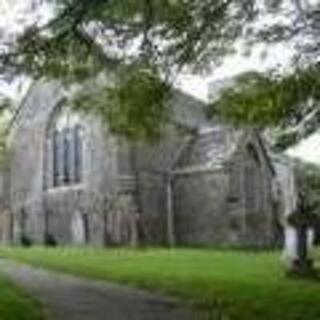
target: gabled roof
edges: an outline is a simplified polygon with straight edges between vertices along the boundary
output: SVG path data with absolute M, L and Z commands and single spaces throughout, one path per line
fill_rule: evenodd
M 273 175 L 276 175 L 276 171 L 274 165 L 273 158 L 272 160 L 271 152 L 269 149 L 268 145 L 265 140 L 260 133 L 256 130 L 254 130 L 256 136 L 262 151 L 264 155 L 268 165 Z
M 193 129 L 197 129 L 212 125 L 212 121 L 208 119 L 206 112 L 206 104 L 193 96 L 178 89 L 173 89 L 169 99 L 167 103 L 170 111 L 170 119 L 176 124 L 186 128 Z
M 244 135 L 245 130 L 238 130 L 226 125 L 217 125 L 210 128 L 205 128 L 199 131 L 190 142 L 181 155 L 180 159 L 175 166 L 175 170 L 190 169 L 196 170 L 197 169 L 211 169 L 220 168 L 225 163 L 231 159 L 239 144 L 241 139 Z
M 185 173 L 190 172 L 214 170 L 222 168 L 226 164 L 232 161 L 232 158 L 242 145 L 251 139 L 255 139 L 265 158 L 268 166 L 273 174 L 276 174 L 270 157 L 264 141 L 259 132 L 256 130 L 250 128 L 244 129 L 237 129 L 227 125 L 221 124 L 212 127 L 200 130 L 190 141 L 181 154 L 173 170 L 176 173 Z

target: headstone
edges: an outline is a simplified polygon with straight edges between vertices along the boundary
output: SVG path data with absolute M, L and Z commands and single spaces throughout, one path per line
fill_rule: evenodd
M 71 226 L 72 231 L 73 243 L 77 245 L 81 245 L 85 244 L 86 240 L 85 233 L 85 228 L 83 219 L 83 215 L 79 211 L 75 211 L 75 212 L 72 219 Z
M 284 244 L 283 255 L 283 259 L 289 263 L 298 257 L 297 246 L 297 239 L 298 237 L 296 228 L 292 226 L 287 223 L 284 228 Z M 312 228 L 308 228 L 307 233 L 307 243 L 308 249 L 310 252 L 313 248 L 314 240 L 314 229 Z
M 289 275 L 302 276 L 312 276 L 316 274 L 313 267 L 313 261 L 309 254 L 310 244 L 310 237 L 312 240 L 312 230 L 317 222 L 317 216 L 313 214 L 311 209 L 308 205 L 302 191 L 299 194 L 296 210 L 292 214 L 287 217 L 287 222 L 289 226 L 286 232 L 286 246 L 287 252 L 290 257 L 288 273 Z

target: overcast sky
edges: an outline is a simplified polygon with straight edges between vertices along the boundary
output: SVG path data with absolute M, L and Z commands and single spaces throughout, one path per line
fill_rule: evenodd
M 289 62 L 293 52 L 293 45 L 286 43 L 267 47 L 264 45 L 258 45 L 250 56 L 244 56 L 240 54 L 227 58 L 224 63 L 211 72 L 210 75 L 205 75 L 183 74 L 178 77 L 176 85 L 185 91 L 201 99 L 207 101 L 209 94 L 209 88 L 214 82 L 229 78 L 246 71 L 253 70 L 262 71 L 277 68 L 285 68 Z M 5 40 L 17 31 L 21 31 L 25 23 L 29 24 L 36 20 L 40 23 L 46 20 L 51 13 L 51 11 L 47 5 L 43 4 L 40 10 L 35 10 L 31 7 L 29 0 L 0 0 L 0 43 Z M 315 134 L 304 141 L 298 146 L 290 150 L 288 154 L 302 158 L 305 160 L 320 164 L 320 134 Z M 11 96 L 17 97 L 17 88 L 22 88 L 21 92 L 25 91 L 26 85 L 24 80 L 14 80 L 10 85 L 0 80 L 0 93 L 3 92 Z M 25 12 L 26 9 L 30 9 L 27 15 Z M 241 53 L 241 44 L 239 44 L 239 50 Z M 316 2 L 320 0 L 312 0 L 312 2 Z

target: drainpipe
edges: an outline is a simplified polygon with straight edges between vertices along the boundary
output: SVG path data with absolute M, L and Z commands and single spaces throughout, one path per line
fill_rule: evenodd
M 175 230 L 174 218 L 173 203 L 172 185 L 174 176 L 174 169 L 176 166 L 184 151 L 194 137 L 195 131 L 193 130 L 188 130 L 191 135 L 186 137 L 174 156 L 174 158 L 169 166 L 170 170 L 165 173 L 166 181 L 167 208 L 167 239 L 169 247 L 173 247 L 176 245 Z
M 173 207 L 172 185 L 172 183 L 173 177 L 171 173 L 168 173 L 166 179 L 166 183 L 167 203 L 167 238 L 168 244 L 171 248 L 175 246 L 175 237 Z
M 9 244 L 12 245 L 14 244 L 14 218 L 12 208 L 9 215 Z

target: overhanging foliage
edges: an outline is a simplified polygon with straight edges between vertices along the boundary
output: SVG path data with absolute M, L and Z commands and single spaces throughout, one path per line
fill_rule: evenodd
M 30 27 L 12 43 L 3 47 L 0 53 L 0 72 L 10 74 L 28 74 L 35 78 L 45 77 L 70 82 L 79 82 L 96 77 L 100 73 L 120 64 L 122 70 L 128 66 L 128 75 L 132 65 L 139 65 L 153 74 L 152 79 L 133 78 L 124 82 L 116 81 L 120 86 L 111 93 L 108 88 L 108 100 L 102 91 L 100 102 L 91 97 L 100 106 L 93 108 L 95 113 L 100 110 L 102 116 L 116 132 L 131 136 L 136 133 L 140 136 L 157 135 L 160 121 L 167 119 L 162 116 L 164 103 L 160 103 L 159 98 L 165 98 L 166 94 L 162 94 L 159 89 L 164 81 L 168 87 L 173 84 L 177 73 L 185 67 L 191 68 L 210 69 L 221 58 L 233 49 L 233 44 L 240 38 L 250 45 L 263 41 L 271 43 L 285 41 L 295 41 L 297 53 L 294 67 L 295 71 L 290 76 L 276 77 L 268 75 L 245 75 L 240 78 L 240 88 L 223 94 L 222 99 L 213 110 L 240 123 L 263 126 L 281 123 L 281 129 L 310 114 L 309 103 L 304 109 L 299 106 L 313 99 L 318 85 L 318 70 L 314 64 L 319 52 L 319 11 L 317 6 L 305 6 L 301 0 L 281 1 L 266 1 L 264 5 L 259 0 L 165 0 L 158 1 L 146 0 L 50 0 L 55 10 L 55 15 L 46 25 L 34 25 Z M 304 120 L 300 120 L 304 127 L 304 135 L 286 131 L 281 145 L 286 145 L 288 141 L 294 142 L 314 130 L 315 125 L 304 126 Z M 129 90 L 133 97 L 124 102 L 123 90 Z M 267 15 L 273 18 L 271 23 L 258 23 Z M 150 101 L 150 92 L 156 92 L 155 101 Z M 141 108 L 143 103 L 150 103 L 150 111 L 146 111 L 147 105 Z M 311 85 L 310 79 L 316 79 L 316 86 Z M 82 103 L 84 111 L 92 111 Z M 107 101 L 114 103 L 112 109 Z M 283 14 L 288 19 L 280 19 Z M 306 69 L 306 65 L 315 67 Z M 211 108 L 211 115 L 215 114 Z
M 280 76 L 267 75 L 256 73 L 246 73 L 236 78 L 233 87 L 225 89 L 217 101 L 215 101 L 209 106 L 208 111 L 211 116 L 218 114 L 238 125 L 241 124 L 263 127 L 277 126 L 276 146 L 281 150 L 297 142 L 309 134 L 317 130 L 320 119 L 320 65 L 316 64 L 304 69 L 298 69 L 288 75 Z
M 169 96 L 169 88 L 163 81 L 159 80 L 156 70 L 150 70 L 147 66 L 135 65 L 131 65 L 118 73 L 114 81 L 104 85 L 102 84 L 95 86 L 91 84 L 82 87 L 78 94 L 76 94 L 72 102 L 73 108 L 81 112 L 94 113 L 101 118 L 103 123 L 107 124 L 109 130 L 116 134 L 124 136 L 130 139 L 137 139 L 150 140 L 158 138 L 161 133 L 161 129 L 166 120 L 168 115 L 167 104 L 167 99 Z

